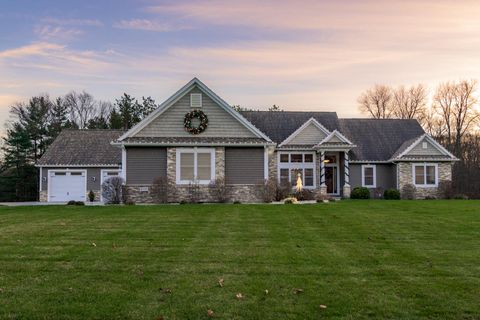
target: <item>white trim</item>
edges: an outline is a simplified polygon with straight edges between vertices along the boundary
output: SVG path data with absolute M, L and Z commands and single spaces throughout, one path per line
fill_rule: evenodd
M 111 143 L 112 145 L 117 146 L 132 146 L 153 147 L 164 146 L 171 147 L 175 147 L 180 146 L 184 147 L 201 146 L 206 146 L 210 147 L 217 146 L 224 146 L 245 147 L 259 147 L 264 146 L 275 145 L 275 143 L 210 143 L 188 142 L 183 142 L 161 143 L 151 143 L 147 142 L 143 143 L 142 142 L 136 143 L 131 143 L 119 142 L 117 143 Z
M 228 113 L 258 137 L 262 138 L 272 143 L 272 140 L 258 129 L 217 95 L 198 79 L 195 77 L 174 94 L 165 101 L 149 115 L 144 119 L 133 127 L 119 138 L 117 139 L 121 141 L 137 133 L 144 128 L 160 115 L 168 109 L 188 92 L 196 86 Z
M 123 172 L 123 170 L 121 169 L 101 169 L 100 172 L 100 201 L 103 202 L 103 192 L 102 187 L 104 180 L 104 172 L 116 172 L 120 174 L 117 176 L 122 176 Z
M 101 165 L 97 164 L 93 165 L 81 165 L 69 164 L 65 164 L 45 165 L 44 163 L 41 167 L 50 168 L 96 168 L 112 167 L 113 168 L 120 168 L 120 165 L 109 164 Z M 40 167 L 37 164 L 35 167 Z
M 412 164 L 412 184 L 416 186 L 417 187 L 427 188 L 431 188 L 438 187 L 438 183 L 439 179 L 438 174 L 438 164 L 436 163 L 428 163 L 427 162 L 420 164 L 418 163 Z M 426 167 L 429 166 L 434 166 L 435 168 L 435 183 L 433 184 L 426 184 L 426 173 L 427 175 Z M 424 184 L 416 184 L 416 179 L 415 168 L 417 167 L 424 167 Z
M 268 180 L 269 176 L 269 167 L 268 163 L 269 151 L 267 147 L 265 145 L 264 150 L 264 179 L 265 181 Z
M 311 124 L 313 124 L 320 130 L 328 136 L 331 132 L 327 129 L 314 118 L 312 117 L 303 124 L 289 136 L 282 142 L 278 146 L 281 147 L 287 144 Z
M 322 144 L 328 142 L 328 140 L 329 140 L 335 136 L 345 143 L 347 143 L 353 146 L 348 146 L 350 147 L 354 147 L 355 145 L 348 139 L 342 134 L 339 131 L 335 130 L 334 130 L 326 137 L 315 146 L 320 147 L 321 145 Z
M 43 180 L 42 167 L 40 166 L 38 167 L 40 171 L 39 174 L 39 192 L 43 191 L 42 190 L 42 185 L 43 181 L 41 180 Z
M 362 187 L 371 188 L 376 188 L 377 183 L 376 166 L 377 165 L 373 165 L 367 164 L 369 165 L 362 165 L 361 168 L 361 177 Z M 365 182 L 365 174 L 364 170 L 367 168 L 373 168 L 373 185 L 366 185 Z
M 187 184 L 193 183 L 204 184 L 208 184 L 215 180 L 216 173 L 215 160 L 215 148 L 200 148 L 194 147 L 196 148 L 176 148 L 176 184 L 182 185 Z M 180 172 L 181 168 L 180 163 L 180 153 L 194 153 L 194 180 L 180 180 Z M 210 180 L 196 180 L 197 174 L 197 157 L 198 153 L 210 153 L 211 157 Z
M 66 168 L 68 169 L 49 169 L 47 172 L 48 177 L 47 180 L 47 202 L 53 202 L 50 199 L 51 173 L 52 172 L 63 172 L 67 173 L 70 172 L 81 172 L 83 173 L 84 181 L 84 193 L 85 199 L 86 201 L 87 185 L 87 180 L 88 178 L 86 169 L 70 169 Z
M 298 169 L 302 170 L 307 169 L 313 169 L 313 186 L 305 186 L 305 182 L 303 188 L 308 189 L 316 189 L 316 152 L 308 151 L 278 151 L 277 154 L 277 181 L 280 182 L 280 169 L 288 169 L 289 173 L 288 180 L 291 184 L 291 169 Z M 312 154 L 312 162 L 290 162 L 290 154 L 302 154 L 302 159 L 304 159 L 305 154 Z M 289 162 L 285 163 L 280 161 L 281 154 L 289 154 Z M 305 176 L 303 172 L 303 179 L 305 179 Z
M 121 175 L 124 180 L 125 184 L 126 184 L 127 172 L 127 152 L 125 146 L 122 146 L 122 158 L 121 171 Z
M 425 139 L 433 145 L 439 151 L 444 155 L 451 157 L 453 159 L 459 159 L 456 157 L 429 135 L 425 133 L 425 134 L 422 135 L 417 139 L 408 147 L 395 158 L 396 159 L 400 159 L 404 156 L 406 155 L 424 139 Z

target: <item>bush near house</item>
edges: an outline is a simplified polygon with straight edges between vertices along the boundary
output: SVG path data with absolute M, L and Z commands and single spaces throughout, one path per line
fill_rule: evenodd
M 407 200 L 414 200 L 416 197 L 416 187 L 412 184 L 407 184 L 403 186 L 401 192 L 401 198 Z
M 370 199 L 370 191 L 368 188 L 364 187 L 355 187 L 351 192 L 351 199 Z
M 127 199 L 124 199 L 123 194 L 124 179 L 120 177 L 117 176 L 106 179 L 103 183 L 102 186 L 102 195 L 105 203 L 110 204 L 120 204 L 123 200 L 123 202 Z
M 384 199 L 387 200 L 400 200 L 400 192 L 396 189 L 390 188 L 392 189 L 386 189 L 384 192 Z

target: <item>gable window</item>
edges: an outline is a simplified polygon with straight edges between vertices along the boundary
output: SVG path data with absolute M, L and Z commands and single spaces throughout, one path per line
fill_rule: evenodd
M 376 166 L 374 165 L 362 165 L 362 186 L 364 187 L 371 188 L 375 188 L 376 186 Z
M 177 184 L 188 184 L 194 182 L 201 184 L 208 184 L 215 179 L 215 153 L 214 149 L 208 148 L 178 148 L 176 154 L 176 180 Z
M 436 164 L 413 164 L 413 178 L 415 186 L 428 187 L 437 186 L 438 182 L 437 178 L 437 174 L 438 168 Z
M 191 93 L 190 96 L 190 107 L 195 108 L 201 108 L 202 106 L 202 94 L 200 93 Z
M 278 172 L 278 178 L 280 183 L 290 183 L 291 187 L 295 187 L 298 179 L 300 176 L 304 188 L 315 188 L 315 175 L 314 152 L 279 152 Z

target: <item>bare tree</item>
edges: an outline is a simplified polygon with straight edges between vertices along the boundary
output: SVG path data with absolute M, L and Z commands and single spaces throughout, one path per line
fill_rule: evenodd
M 361 94 L 357 101 L 358 101 L 360 112 L 368 114 L 374 118 L 381 119 L 390 118 L 392 114 L 392 99 L 393 97 L 392 90 L 389 86 L 376 84 L 374 87 Z
M 480 114 L 475 108 L 477 101 L 474 95 L 478 84 L 476 80 L 462 80 L 457 83 L 453 82 L 448 82 L 440 84 L 435 94 L 433 107 L 436 113 L 442 118 L 442 122 L 445 127 L 445 133 L 447 137 L 447 143 L 452 146 L 454 151 L 457 156 L 461 156 L 461 145 L 462 137 L 480 121 Z
M 421 123 L 426 116 L 427 96 L 427 90 L 425 86 L 421 84 L 407 88 L 405 86 L 401 86 L 395 89 L 393 93 L 392 110 L 394 118 L 407 119 L 418 119 Z
M 80 129 L 86 128 L 89 120 L 95 116 L 96 111 L 96 104 L 93 96 L 83 90 L 80 94 L 74 91 L 72 91 L 65 96 L 65 103 L 69 108 L 72 122 L 75 122 Z

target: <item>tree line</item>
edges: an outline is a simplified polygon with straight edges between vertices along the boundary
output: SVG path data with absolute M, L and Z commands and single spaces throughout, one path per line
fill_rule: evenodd
M 113 103 L 94 99 L 92 95 L 84 91 L 80 92 L 73 91 L 63 96 L 51 99 L 47 94 L 32 97 L 26 102 L 18 103 L 12 106 L 10 111 L 13 120 L 6 123 L 6 135 L 3 139 L 1 147 L 2 155 L 0 162 L 0 201 L 21 201 L 36 200 L 38 195 L 38 170 L 35 168 L 35 164 L 62 129 L 120 129 L 127 130 L 140 121 L 157 107 L 155 101 L 150 97 L 143 97 L 139 100 L 130 95 L 125 93 Z
M 480 198 L 480 146 L 480 111 L 477 97 L 479 93 L 478 82 L 474 80 L 461 80 L 441 83 L 433 92 L 429 92 L 426 86 L 421 84 L 409 86 L 394 87 L 378 84 L 363 92 L 358 98 L 358 107 L 361 112 L 373 118 L 382 119 L 394 118 L 407 119 L 417 119 L 425 130 L 429 134 L 444 146 L 460 160 L 453 165 L 453 187 L 456 192 L 465 194 L 473 198 Z

